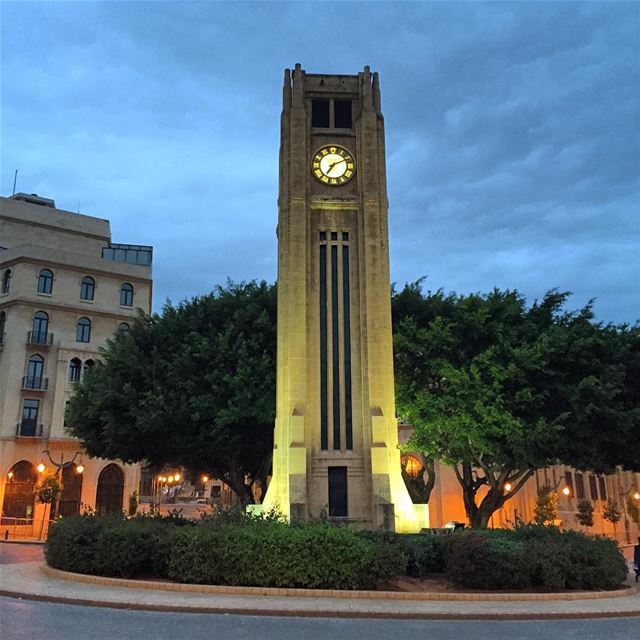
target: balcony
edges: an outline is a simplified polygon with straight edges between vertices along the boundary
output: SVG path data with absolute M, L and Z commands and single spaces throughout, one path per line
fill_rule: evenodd
M 37 332 L 29 331 L 27 337 L 27 344 L 32 345 L 37 345 L 43 347 L 48 347 L 52 345 L 53 341 L 53 334 L 45 332 Z
M 47 432 L 43 424 L 38 424 L 34 421 L 28 420 L 30 421 L 24 420 L 16 425 L 16 437 L 20 437 L 43 438 L 47 436 Z
M 47 391 L 48 387 L 48 378 L 40 377 L 30 377 L 26 376 L 22 378 L 22 389 L 25 390 Z

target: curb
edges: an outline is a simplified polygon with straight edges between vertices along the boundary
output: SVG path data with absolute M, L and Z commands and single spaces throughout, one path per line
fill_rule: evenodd
M 43 564 L 40 570 L 47 576 L 64 580 L 96 585 L 161 591 L 218 595 L 265 596 L 308 598 L 324 598 L 398 601 L 523 602 L 539 601 L 546 602 L 592 600 L 630 597 L 639 593 L 640 589 L 636 587 L 615 591 L 552 593 L 474 593 L 367 591 L 356 591 L 290 588 L 254 587 L 243 587 L 191 584 L 123 579 L 75 573 L 59 570 Z
M 201 607 L 170 605 L 161 605 L 109 602 L 14 592 L 0 589 L 0 596 L 24 600 L 124 610 L 227 615 L 247 615 L 265 617 L 271 617 L 365 619 L 451 620 L 482 620 L 487 621 L 514 620 L 602 619 L 607 618 L 640 617 L 640 609 L 632 611 L 586 612 L 551 612 L 464 614 L 425 612 L 397 612 L 349 611 L 265 609 L 246 607 Z

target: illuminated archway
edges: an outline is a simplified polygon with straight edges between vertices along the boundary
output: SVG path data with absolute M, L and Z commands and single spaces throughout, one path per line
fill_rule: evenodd
M 15 520 L 4 520 L 10 518 L 29 519 L 33 517 L 35 499 L 33 491 L 35 485 L 37 481 L 37 473 L 32 463 L 22 460 L 14 465 L 7 474 L 5 487 L 5 491 L 2 508 L 2 524 L 15 524 Z

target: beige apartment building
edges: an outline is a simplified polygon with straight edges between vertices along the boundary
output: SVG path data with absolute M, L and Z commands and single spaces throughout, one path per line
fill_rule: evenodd
M 53 200 L 19 192 L 10 198 L 0 197 L 0 502 L 2 506 L 0 535 L 4 537 L 40 535 L 39 527 L 44 515 L 44 506 L 34 501 L 33 488 L 42 469 L 55 470 L 61 475 L 64 487 L 57 513 L 63 515 L 78 513 L 84 504 L 100 512 L 120 511 L 140 482 L 140 466 L 89 457 L 64 430 L 65 407 L 73 393 L 74 388 L 99 357 L 99 350 L 116 331 L 126 331 L 139 312 L 150 313 L 152 294 L 152 247 L 111 243 L 110 221 L 57 209 Z

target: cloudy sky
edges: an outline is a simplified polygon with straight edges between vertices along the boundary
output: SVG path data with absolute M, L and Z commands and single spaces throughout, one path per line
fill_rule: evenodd
M 596 297 L 596 315 L 603 321 L 632 322 L 640 317 L 640 4 L 630 3 L 383 3 L 8 2 L 1 2 L 1 194 L 11 195 L 15 169 L 19 169 L 17 189 L 54 198 L 58 207 L 110 219 L 114 241 L 154 245 L 155 307 L 208 291 L 227 280 L 275 279 L 279 122 L 283 69 L 299 62 L 310 73 L 356 73 L 367 64 L 380 73 L 387 139 L 392 279 L 400 285 L 427 275 L 426 288 L 468 292 L 515 287 L 531 301 L 553 287 L 574 292 L 572 309 Z

